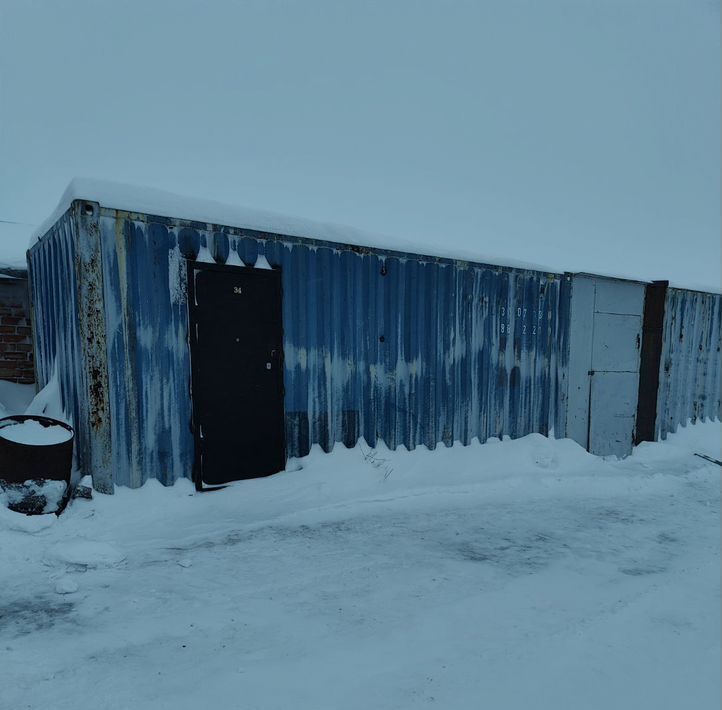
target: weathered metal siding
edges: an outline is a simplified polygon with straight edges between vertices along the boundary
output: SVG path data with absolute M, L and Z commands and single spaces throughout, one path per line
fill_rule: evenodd
M 517 437 L 532 432 L 563 434 L 569 296 L 567 277 L 401 255 L 380 254 L 327 243 L 235 230 L 219 231 L 162 219 L 105 211 L 101 220 L 112 418 L 113 458 L 116 483 L 134 486 L 153 476 L 166 483 L 190 474 L 193 455 L 186 290 L 184 260 L 196 257 L 202 244 L 223 264 L 232 249 L 246 265 L 253 265 L 260 254 L 282 271 L 284 297 L 285 405 L 288 456 L 304 456 L 315 443 L 330 451 L 335 442 L 354 443 L 360 435 L 371 445 L 383 439 L 390 447 L 447 444 L 507 435 Z
M 720 396 L 722 361 L 720 354 L 720 333 L 722 322 L 722 295 L 671 288 L 667 292 L 665 309 L 662 354 L 660 366 L 657 418 L 657 437 L 664 438 L 679 426 L 702 419 L 720 418 Z
M 185 259 L 194 259 L 205 245 L 219 263 L 241 260 L 251 267 L 261 255 L 283 273 L 286 438 L 288 456 L 303 456 L 314 443 L 329 451 L 337 441 L 351 445 L 361 436 L 372 446 L 383 439 L 390 447 L 447 444 L 537 432 L 565 436 L 570 279 L 566 276 L 349 247 L 343 245 L 100 209 L 87 226 L 80 211 L 65 216 L 37 248 L 32 261 L 35 303 L 38 310 L 39 370 L 45 383 L 56 358 L 65 400 L 79 424 L 80 460 L 91 461 L 91 453 L 83 453 L 98 436 L 90 428 L 92 413 L 79 394 L 91 391 L 96 352 L 83 345 L 83 309 L 97 303 L 97 287 L 102 288 L 102 312 L 89 332 L 104 342 L 107 409 L 103 422 L 109 431 L 112 477 L 115 484 L 137 487 L 151 477 L 167 484 L 179 477 L 191 477 L 194 449 L 191 422 L 190 363 Z M 102 270 L 84 286 L 78 278 L 77 244 L 85 245 L 86 257 Z
M 56 371 L 62 403 L 77 432 L 76 460 L 81 472 L 92 473 L 101 490 L 117 484 L 135 487 L 154 477 L 167 484 L 192 473 L 194 445 L 191 427 L 191 387 L 185 259 L 203 258 L 252 266 L 261 255 L 281 271 L 283 284 L 285 411 L 288 456 L 303 456 L 314 443 L 329 451 L 337 441 L 351 445 L 361 436 L 372 446 L 378 442 L 410 448 L 540 432 L 566 436 L 571 286 L 570 276 L 488 266 L 123 212 L 77 201 L 30 252 L 29 264 L 34 310 L 34 332 L 39 386 L 46 385 Z M 668 289 L 656 430 L 661 437 L 686 421 L 720 416 L 720 295 Z
M 352 442 L 360 435 L 372 446 L 380 439 L 392 448 L 402 444 L 410 449 L 422 444 L 428 447 L 504 435 L 516 437 L 532 432 L 561 431 L 560 400 L 566 395 L 562 382 L 566 357 L 567 300 L 562 295 L 563 278 L 530 272 L 500 271 L 467 264 L 426 261 L 410 257 L 386 256 L 327 247 L 309 247 L 270 240 L 238 239 L 238 253 L 245 263 L 254 264 L 258 250 L 282 269 L 284 290 L 284 339 L 288 455 L 301 456 L 316 442 L 328 451 L 336 441 Z
M 129 215 L 104 212 L 101 221 L 109 392 L 111 411 L 112 464 L 115 484 L 137 487 L 151 477 L 170 485 L 177 477 L 191 477 L 194 449 L 191 427 L 190 373 L 188 336 L 188 318 L 185 279 L 185 263 L 178 246 L 176 231 L 159 224 L 134 219 Z
M 86 383 L 86 400 L 88 424 L 90 429 L 89 446 L 90 457 L 88 467 L 92 476 L 94 488 L 102 492 L 113 493 L 113 480 L 111 466 L 111 445 L 110 412 L 108 385 L 108 364 L 106 350 L 105 306 L 99 216 L 99 207 L 96 203 L 75 203 L 77 231 L 76 256 L 76 268 L 78 291 L 78 316 L 81 349 Z
M 78 314 L 78 286 L 76 266 L 77 227 L 74 215 L 69 209 L 56 223 L 47 235 L 31 249 L 28 264 L 33 311 L 34 348 L 38 388 L 46 386 L 55 375 L 63 409 L 67 418 L 76 430 L 75 463 L 83 472 L 89 472 L 90 453 L 90 435 L 86 393 L 87 389 L 80 337 Z

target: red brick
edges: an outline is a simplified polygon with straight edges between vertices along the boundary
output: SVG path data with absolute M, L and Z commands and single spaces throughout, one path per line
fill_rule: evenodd
M 34 375 L 32 333 L 30 314 L 31 310 L 28 304 L 14 296 L 9 300 L 0 303 L 0 379 L 29 384 L 34 382 Z
M 0 362 L 7 361 L 23 361 L 27 362 L 27 354 L 19 352 L 5 352 L 0 358 Z

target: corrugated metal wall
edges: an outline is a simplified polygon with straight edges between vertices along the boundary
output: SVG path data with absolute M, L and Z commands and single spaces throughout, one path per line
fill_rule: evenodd
M 29 266 L 29 277 L 33 309 L 34 347 L 38 389 L 47 385 L 55 373 L 66 416 L 76 429 L 75 452 L 76 465 L 84 469 L 89 460 L 89 421 L 87 407 L 87 388 L 80 342 L 78 311 L 78 287 L 76 269 L 77 224 L 73 213 L 69 210 L 58 221 L 44 239 L 33 248 Z
M 111 411 L 112 465 L 115 484 L 137 487 L 149 478 L 156 478 L 167 485 L 179 477 L 191 477 L 194 448 L 191 426 L 190 369 L 188 338 L 188 318 L 185 279 L 185 263 L 179 249 L 176 232 L 163 225 L 114 216 L 112 211 L 110 216 L 101 216 L 100 225 L 102 241 L 109 394 Z
M 670 288 L 666 296 L 657 414 L 657 436 L 662 438 L 688 422 L 709 418 L 720 418 L 720 395 L 722 362 L 720 354 L 720 334 L 722 323 L 722 295 Z
M 64 406 L 77 431 L 76 461 L 84 473 L 93 473 L 101 484 L 139 486 L 150 477 L 169 483 L 192 474 L 194 443 L 192 434 L 186 260 L 210 253 L 219 262 L 254 264 L 260 255 L 282 271 L 285 362 L 284 366 L 287 455 L 303 456 L 315 443 L 330 451 L 336 441 L 352 445 L 360 436 L 373 446 L 381 439 L 391 447 L 446 444 L 536 432 L 566 436 L 571 277 L 375 250 L 122 212 L 76 202 L 31 252 L 30 269 L 39 385 L 47 384 L 56 368 Z M 720 295 L 668 289 L 656 430 L 662 436 L 688 420 L 720 415 Z
M 303 456 L 314 443 L 329 451 L 335 442 L 353 443 L 362 435 L 371 446 L 383 439 L 390 447 L 445 444 L 506 435 L 517 437 L 532 432 L 564 434 L 569 296 L 569 281 L 563 276 L 388 254 L 240 230 L 208 231 L 204 225 L 182 226 L 176 222 L 104 210 L 101 222 L 114 477 L 117 484 L 136 486 L 153 476 L 168 484 L 178 476 L 190 476 L 193 461 L 185 258 L 194 258 L 203 243 L 222 264 L 232 249 L 249 266 L 261 255 L 283 272 L 287 455 Z

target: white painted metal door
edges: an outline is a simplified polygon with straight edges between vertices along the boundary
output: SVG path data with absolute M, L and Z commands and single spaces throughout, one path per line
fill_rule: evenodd
M 632 451 L 637 404 L 642 319 L 640 315 L 600 313 L 595 313 L 592 353 L 589 430 L 589 450 L 596 455 L 625 455 Z
M 573 282 L 572 297 L 567 413 L 567 435 L 595 454 L 624 456 L 631 452 L 635 427 L 638 392 L 641 336 L 644 299 L 644 284 L 585 275 L 576 275 Z

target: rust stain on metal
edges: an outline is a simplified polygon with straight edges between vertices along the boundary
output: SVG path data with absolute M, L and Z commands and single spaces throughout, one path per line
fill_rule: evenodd
M 85 260 L 81 255 L 81 288 L 84 292 L 83 304 L 85 317 L 81 319 L 81 332 L 85 342 L 89 381 L 88 385 L 90 401 L 90 418 L 91 428 L 98 430 L 106 420 L 108 407 L 107 376 L 105 365 L 104 323 L 100 257 L 99 250 L 93 249 L 90 254 L 84 254 Z M 90 239 L 97 240 L 99 235 L 98 222 L 90 222 L 87 226 Z
M 85 361 L 85 371 L 88 400 L 87 412 L 89 428 L 92 434 L 91 452 L 94 487 L 101 492 L 113 492 L 113 484 L 109 465 L 111 444 L 110 439 L 110 416 L 108 386 L 103 283 L 100 242 L 100 229 L 98 219 L 99 207 L 87 202 L 78 212 L 80 226 L 76 256 L 76 267 L 78 276 L 80 337 Z

